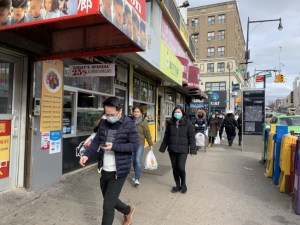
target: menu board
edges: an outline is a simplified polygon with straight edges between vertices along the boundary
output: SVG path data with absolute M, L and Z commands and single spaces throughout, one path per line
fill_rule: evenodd
M 262 135 L 262 126 L 264 122 L 265 108 L 265 91 L 260 89 L 256 89 L 258 90 L 247 90 L 243 91 L 243 134 L 246 135 Z

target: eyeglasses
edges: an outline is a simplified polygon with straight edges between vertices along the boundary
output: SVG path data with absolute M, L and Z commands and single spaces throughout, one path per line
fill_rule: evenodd
M 119 110 L 116 114 L 103 114 L 107 117 L 114 117 L 118 115 L 119 114 Z

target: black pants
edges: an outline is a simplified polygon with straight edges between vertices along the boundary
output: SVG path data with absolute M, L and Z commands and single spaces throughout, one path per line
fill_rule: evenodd
M 215 138 L 216 137 L 209 136 L 209 143 L 214 144 Z
M 226 130 L 226 133 L 229 146 L 231 146 L 236 135 L 236 133 L 232 131 L 228 130 Z
M 187 154 L 183 154 L 171 152 L 169 152 L 169 154 L 172 166 L 174 179 L 176 184 L 176 187 L 186 187 L 186 177 L 185 166 L 187 158 Z
M 102 225 L 111 225 L 113 224 L 115 209 L 124 214 L 124 215 L 128 215 L 130 212 L 130 206 L 129 206 L 125 204 L 120 200 L 119 201 L 119 196 L 123 186 L 126 179 L 126 177 L 124 177 L 116 179 L 116 172 L 107 172 L 102 170 L 101 175 L 100 182 L 100 186 L 103 196 L 104 199 L 103 204 L 103 212 Z

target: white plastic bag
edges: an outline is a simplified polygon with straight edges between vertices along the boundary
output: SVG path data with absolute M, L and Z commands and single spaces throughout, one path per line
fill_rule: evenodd
M 196 146 L 201 147 L 205 146 L 205 138 L 204 134 L 203 134 L 199 132 L 199 134 L 198 132 L 195 136 L 196 142 Z
M 149 170 L 153 170 L 157 169 L 158 165 L 156 158 L 153 152 L 153 150 L 152 150 L 148 152 L 145 159 L 145 169 Z
M 214 144 L 220 144 L 220 138 L 218 134 L 215 139 Z

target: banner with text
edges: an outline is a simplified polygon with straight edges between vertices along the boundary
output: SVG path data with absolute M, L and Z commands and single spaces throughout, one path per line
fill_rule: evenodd
M 62 61 L 58 60 L 51 61 L 43 61 L 42 80 L 41 108 L 40 129 L 41 132 L 49 132 L 55 130 L 61 130 L 62 126 L 62 109 L 63 95 L 62 97 L 63 91 L 63 65 Z
M 11 121 L 9 120 L 0 120 L 0 179 L 4 179 L 3 178 L 9 177 L 9 173 L 10 157 L 10 153 L 11 133 Z
M 76 77 L 95 76 L 99 76 L 103 77 L 110 76 L 115 76 L 115 64 L 113 63 L 109 64 L 94 64 L 74 65 L 70 65 L 69 68 L 69 73 L 68 75 L 72 77 Z

